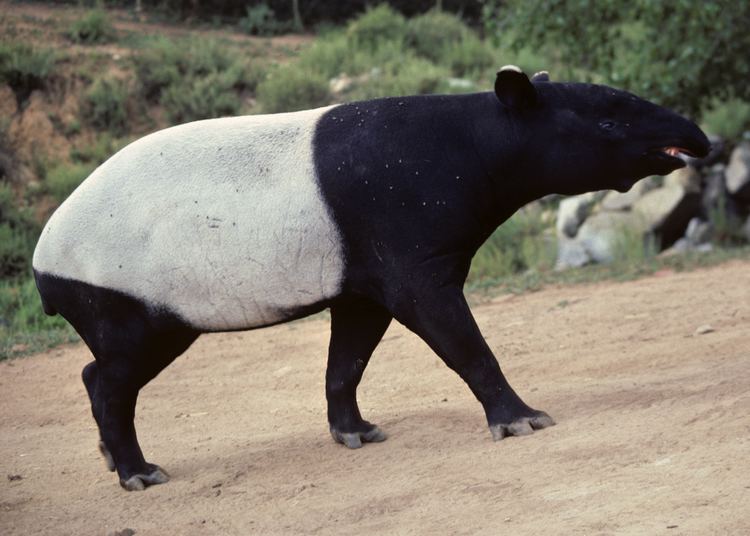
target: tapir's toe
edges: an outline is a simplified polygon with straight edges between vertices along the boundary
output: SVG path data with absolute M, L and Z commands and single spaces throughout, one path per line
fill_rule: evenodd
M 497 441 L 509 436 L 519 436 L 532 434 L 536 430 L 546 428 L 555 425 L 554 420 L 546 413 L 542 411 L 535 411 L 533 415 L 521 417 L 509 423 L 501 423 L 490 425 L 490 429 L 493 439 Z
M 332 436 L 335 441 L 342 444 L 351 449 L 361 448 L 363 443 L 372 442 L 381 442 L 388 438 L 387 436 L 379 427 L 372 425 L 372 428 L 364 432 L 342 432 L 331 426 L 329 429 Z
M 154 469 L 147 474 L 135 474 L 126 479 L 120 479 L 121 486 L 128 491 L 141 491 L 150 486 L 165 483 L 169 481 L 169 474 L 161 468 L 152 464 L 148 464 Z

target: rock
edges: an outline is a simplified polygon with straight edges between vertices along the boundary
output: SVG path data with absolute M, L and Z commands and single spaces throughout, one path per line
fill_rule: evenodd
M 596 199 L 596 193 L 587 193 L 585 194 L 564 198 L 560 203 L 557 216 L 556 230 L 559 236 L 575 237 L 578 229 L 588 214 Z
M 674 184 L 650 191 L 636 201 L 632 209 L 641 218 L 647 230 L 657 236 L 663 249 L 671 245 L 678 239 L 682 237 L 690 219 L 697 214 L 700 204 L 701 197 L 699 193 L 686 191 L 683 187 Z
M 576 236 L 576 240 L 592 260 L 599 263 L 606 263 L 611 262 L 615 259 L 618 248 L 622 247 L 623 240 L 629 232 L 641 237 L 645 235 L 646 228 L 639 216 L 630 212 L 599 212 L 586 219 Z
M 555 266 L 555 270 L 562 270 L 584 266 L 590 262 L 591 258 L 582 244 L 576 240 L 563 235 L 558 238 L 558 245 L 557 260 Z
M 712 237 L 713 231 L 713 226 L 710 222 L 704 221 L 699 218 L 692 218 L 688 223 L 684 238 L 685 238 L 690 246 L 698 246 L 709 243 Z
M 696 330 L 695 329 L 694 335 L 701 335 L 709 333 L 716 331 L 715 330 L 711 325 L 707 324 L 699 326 Z
M 335 95 L 339 95 L 344 93 L 348 91 L 352 86 L 355 80 L 344 73 L 340 74 L 340 75 L 329 80 L 329 89 L 331 93 Z
M 647 192 L 657 187 L 657 183 L 654 177 L 648 177 L 638 182 L 628 191 L 623 193 L 615 191 L 608 192 L 602 201 L 601 208 L 608 211 L 615 211 L 630 210 L 634 202 Z
M 455 78 L 451 77 L 446 80 L 447 87 L 454 90 L 467 91 L 472 91 L 477 89 L 475 83 L 470 80 L 463 78 Z
M 736 147 L 730 156 L 730 160 L 725 173 L 726 188 L 730 195 L 743 202 L 750 202 L 750 143 L 744 142 Z
M 727 195 L 724 176 L 725 167 L 722 163 L 712 166 L 704 178 L 704 185 L 702 190 L 701 207 L 701 213 L 704 218 L 709 218 L 713 212 L 722 205 L 726 203 Z
M 700 173 L 692 166 L 687 166 L 674 171 L 665 177 L 664 182 L 664 186 L 667 187 L 675 185 L 680 186 L 687 192 L 694 193 L 701 193 L 701 183 L 702 181 Z

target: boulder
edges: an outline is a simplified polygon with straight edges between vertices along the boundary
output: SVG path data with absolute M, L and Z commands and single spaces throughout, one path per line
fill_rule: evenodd
M 664 182 L 664 186 L 667 187 L 676 185 L 682 187 L 685 191 L 693 193 L 700 193 L 702 180 L 700 173 L 693 166 L 687 166 L 674 171 L 665 177 Z
M 684 238 L 691 247 L 701 246 L 710 242 L 713 234 L 713 226 L 710 222 L 699 219 L 701 218 L 694 217 L 688 223 Z
M 641 239 L 645 236 L 646 227 L 643 221 L 637 214 L 630 212 L 600 212 L 587 218 L 579 230 L 576 240 L 583 248 L 592 261 L 600 263 L 612 262 L 616 257 L 618 249 L 622 247 L 629 236 L 635 236 Z
M 750 202 L 750 143 L 744 142 L 737 146 L 732 153 L 725 174 L 726 187 L 729 194 L 742 202 Z
M 596 200 L 596 193 L 587 193 L 585 194 L 564 198 L 560 203 L 558 210 L 556 227 L 558 236 L 563 236 L 572 237 L 576 236 L 578 229 L 588 214 Z
M 558 238 L 557 247 L 557 260 L 555 266 L 555 270 L 560 270 L 579 267 L 583 266 L 591 262 L 591 258 L 583 246 L 578 240 L 563 235 Z
M 630 210 L 634 202 L 647 192 L 657 187 L 658 183 L 654 177 L 649 177 L 637 182 L 631 189 L 623 193 L 612 190 L 607 193 L 601 203 L 601 209 L 609 211 L 615 211 Z
M 651 191 L 636 201 L 633 207 L 633 212 L 639 216 L 646 227 L 647 231 L 653 233 L 658 239 L 662 249 L 671 245 L 683 235 L 689 221 L 697 214 L 700 207 L 701 194 L 697 192 L 690 192 L 678 184 L 671 184 Z

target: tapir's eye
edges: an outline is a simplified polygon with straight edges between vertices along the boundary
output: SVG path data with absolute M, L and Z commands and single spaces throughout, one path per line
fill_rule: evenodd
M 604 130 L 609 131 L 613 130 L 617 125 L 614 121 L 608 120 L 604 120 L 599 123 L 600 128 Z

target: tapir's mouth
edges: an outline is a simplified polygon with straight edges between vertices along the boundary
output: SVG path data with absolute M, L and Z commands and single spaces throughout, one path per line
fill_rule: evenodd
M 670 156 L 679 158 L 682 155 L 692 158 L 697 158 L 696 154 L 689 150 L 683 147 L 671 146 L 668 147 L 664 147 L 659 150 L 665 153 Z
M 658 162 L 659 174 L 665 174 L 675 169 L 685 166 L 692 159 L 705 156 L 708 152 L 708 148 L 703 146 L 687 147 L 683 144 L 678 145 L 668 145 L 656 147 L 646 151 L 646 155 L 654 159 Z

